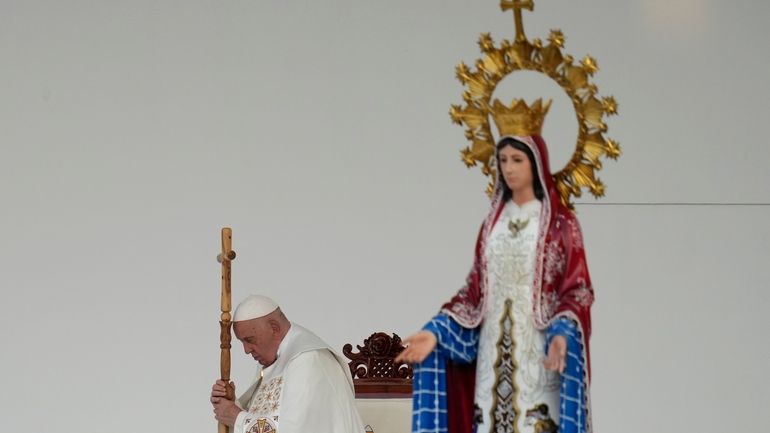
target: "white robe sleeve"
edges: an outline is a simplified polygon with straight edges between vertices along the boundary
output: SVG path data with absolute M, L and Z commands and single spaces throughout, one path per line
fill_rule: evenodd
M 257 419 L 253 416 L 249 416 L 251 415 L 248 411 L 244 410 L 246 406 L 248 406 L 250 400 L 255 390 L 259 383 L 259 381 L 255 380 L 245 393 L 235 400 L 236 406 L 242 409 L 236 418 L 235 422 L 231 430 L 231 433 L 246 433 L 251 426 Z
M 232 433 L 245 433 L 248 427 L 250 426 L 251 422 L 247 422 L 247 418 L 248 412 L 242 410 L 238 415 L 236 419 L 235 423 L 232 429 Z
M 352 389 L 343 368 L 331 352 L 327 350 L 312 350 L 299 355 L 289 363 L 284 374 L 284 387 L 282 391 L 278 429 L 281 433 L 364 433 L 364 428 L 356 408 Z

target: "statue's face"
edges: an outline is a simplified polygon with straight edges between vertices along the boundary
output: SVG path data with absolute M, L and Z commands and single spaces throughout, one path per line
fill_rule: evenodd
M 506 146 L 498 151 L 499 167 L 500 171 L 507 186 L 512 190 L 515 196 L 517 191 L 521 191 L 532 187 L 533 183 L 531 163 L 526 153 L 511 146 Z
M 243 345 L 245 353 L 250 355 L 265 368 L 276 361 L 278 348 L 280 344 L 280 330 L 271 325 L 270 321 L 266 317 L 233 323 L 233 330 L 236 337 Z

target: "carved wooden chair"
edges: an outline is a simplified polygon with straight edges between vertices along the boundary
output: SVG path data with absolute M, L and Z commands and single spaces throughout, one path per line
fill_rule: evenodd
M 355 388 L 357 405 L 368 432 L 381 433 L 407 433 L 411 431 L 412 402 L 412 367 L 408 364 L 395 364 L 394 359 L 404 348 L 401 338 L 395 334 L 390 335 L 378 331 L 363 341 L 363 345 L 356 345 L 358 352 L 353 352 L 352 344 L 344 344 L 343 353 L 350 360 L 349 365 Z

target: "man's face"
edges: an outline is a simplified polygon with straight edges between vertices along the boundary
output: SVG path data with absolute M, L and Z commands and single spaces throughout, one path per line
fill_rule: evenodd
M 235 322 L 233 326 L 233 330 L 236 337 L 243 345 L 245 353 L 250 355 L 265 368 L 270 365 L 276 360 L 278 348 L 280 344 L 279 333 L 272 327 L 267 319 L 263 318 L 259 318 L 245 321 Z

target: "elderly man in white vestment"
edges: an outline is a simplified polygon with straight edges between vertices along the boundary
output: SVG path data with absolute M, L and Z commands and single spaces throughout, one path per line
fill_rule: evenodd
M 233 331 L 236 337 L 243 345 L 245 353 L 250 355 L 261 365 L 255 381 L 235 402 L 226 398 L 226 384 L 219 379 L 212 388 L 211 400 L 217 420 L 231 427 L 232 433 L 309 433 L 364 433 L 364 427 L 355 406 L 353 383 L 347 364 L 322 340 L 310 331 L 288 320 L 274 301 L 264 296 L 250 295 L 236 307 L 233 319 Z

